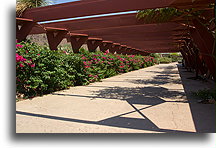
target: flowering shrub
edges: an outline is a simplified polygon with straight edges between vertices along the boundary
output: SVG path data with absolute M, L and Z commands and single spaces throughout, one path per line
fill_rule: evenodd
M 156 62 L 154 58 L 148 56 L 144 57 L 143 56 L 125 55 L 120 55 L 108 53 L 109 52 L 104 53 L 100 52 L 90 53 L 84 50 L 83 49 L 81 53 L 77 54 L 72 53 L 72 51 L 65 50 L 65 51 L 60 50 L 56 51 L 53 51 L 46 47 L 42 47 L 30 42 L 22 42 L 16 44 L 16 81 L 17 93 L 22 94 L 27 97 L 32 97 L 37 95 L 41 95 L 60 90 L 65 89 L 71 86 L 80 85 L 84 85 L 106 78 L 116 75 L 120 73 L 123 73 L 154 65 L 155 61 Z
M 156 62 L 154 58 L 153 57 L 145 56 L 125 55 L 120 55 L 108 53 L 96 52 L 94 53 L 84 52 L 80 54 L 79 55 L 83 62 L 84 66 L 85 70 L 84 68 L 85 73 L 89 76 L 88 79 L 91 82 L 97 81 L 101 79 L 110 77 L 120 73 L 123 73 L 128 72 L 133 70 L 137 70 L 145 67 L 154 65 L 155 61 Z
M 70 86 L 78 85 L 82 85 L 85 80 L 82 76 L 84 77 L 82 70 L 82 64 L 81 58 L 76 56 L 72 55 L 71 56 L 66 54 L 61 51 L 52 51 L 48 48 L 39 46 L 33 43 L 28 43 L 30 42 L 24 43 L 20 43 L 21 46 L 16 48 L 16 82 L 17 92 L 26 95 L 24 96 L 33 97 L 31 96 L 46 94 L 55 91 L 67 88 Z

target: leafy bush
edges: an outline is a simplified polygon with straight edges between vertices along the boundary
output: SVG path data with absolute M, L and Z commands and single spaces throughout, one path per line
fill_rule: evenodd
M 168 57 L 172 59 L 172 62 L 177 62 L 182 60 L 182 57 L 177 53 L 170 53 Z
M 159 63 L 167 64 L 172 62 L 172 59 L 167 57 L 161 57 L 159 58 L 158 59 Z
M 18 94 L 23 94 L 27 97 L 32 97 L 37 95 L 41 95 L 60 90 L 65 89 L 71 86 L 80 85 L 84 85 L 106 78 L 116 75 L 120 73 L 123 73 L 153 65 L 156 61 L 153 57 L 145 56 L 147 57 L 131 55 L 129 56 L 123 55 L 117 55 L 106 52 L 106 53 L 99 52 L 91 53 L 88 52 L 83 49 L 81 50 L 82 52 L 78 54 L 74 54 L 71 50 L 63 50 L 53 51 L 46 47 L 41 47 L 34 43 L 28 42 L 22 42 L 16 44 L 16 85 Z

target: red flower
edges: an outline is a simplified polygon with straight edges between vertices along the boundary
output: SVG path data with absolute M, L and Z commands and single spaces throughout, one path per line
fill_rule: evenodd
M 30 67 L 35 67 L 35 64 L 31 64 Z
M 21 62 L 19 66 L 21 67 L 25 67 L 24 66 Z
M 16 48 L 22 48 L 23 46 L 24 45 L 16 44 Z

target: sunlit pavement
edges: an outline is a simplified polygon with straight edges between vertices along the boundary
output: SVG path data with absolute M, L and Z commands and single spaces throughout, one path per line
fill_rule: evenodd
M 16 132 L 19 133 L 174 133 L 207 132 L 215 132 L 215 105 L 198 104 L 197 102 L 192 100 L 192 104 L 191 106 L 190 95 L 190 84 L 186 78 L 194 73 L 187 73 L 181 66 L 177 66 L 177 62 L 170 64 L 162 64 L 127 73 L 102 80 L 102 82 L 93 83 L 87 86 L 83 86 L 71 87 L 70 89 L 53 93 L 42 97 L 37 97 L 31 100 L 20 101 L 16 105 Z M 203 85 L 198 80 L 196 85 Z M 186 82 L 183 88 L 182 80 Z M 182 74 L 180 79 L 179 70 Z M 212 85 L 205 82 L 207 86 Z M 187 98 L 185 93 L 185 92 L 187 92 Z M 184 88 L 189 90 L 185 91 Z

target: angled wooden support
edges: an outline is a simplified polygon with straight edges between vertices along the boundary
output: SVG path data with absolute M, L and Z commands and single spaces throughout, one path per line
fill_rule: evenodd
M 202 25 L 197 19 L 193 19 L 195 20 L 192 20 L 193 24 L 195 27 L 197 32 L 200 36 L 202 41 L 205 43 L 204 45 L 207 51 L 205 52 L 212 53 L 213 49 L 214 51 L 213 47 L 214 43 L 215 40 L 213 36 L 204 25 Z
M 116 52 L 119 54 L 127 55 L 126 54 L 127 45 L 121 45 L 119 50 Z
M 185 52 L 186 47 L 184 47 L 186 46 L 182 47 L 181 53 L 185 61 L 185 66 L 184 64 L 185 68 L 190 68 L 191 66 L 189 65 L 191 65 L 189 53 L 186 51 Z
M 16 38 L 18 42 L 24 41 L 29 33 L 30 33 L 32 29 L 37 23 L 35 22 L 31 19 L 20 18 L 16 18 Z
M 137 52 L 136 48 L 132 48 L 131 51 L 133 55 L 134 55 L 138 54 L 138 50 Z
M 51 50 L 57 50 L 57 47 L 65 37 L 68 32 L 67 29 L 61 28 L 45 27 L 47 28 L 45 28 L 48 41 L 49 46 Z
M 98 46 L 100 47 L 100 51 L 104 52 L 111 48 L 113 44 L 113 42 L 111 41 L 102 41 L 102 43 Z
M 135 49 L 137 50 L 137 54 L 140 55 L 144 56 L 149 55 L 147 53 L 139 49 Z
M 128 47 L 125 45 L 120 45 L 120 46 L 116 51 L 117 54 L 122 54 L 125 47 L 126 48 Z
M 195 68 L 193 68 L 194 63 L 194 59 L 191 52 L 186 45 L 183 47 L 183 50 L 185 54 L 185 59 L 186 63 L 185 64 L 185 68 L 190 71 Z
M 188 56 L 185 50 L 183 49 L 186 47 L 182 47 L 184 48 L 180 51 L 185 62 L 186 63 L 182 63 L 185 65 L 182 65 L 186 68 L 189 67 L 189 63 Z
M 209 42 L 204 40 L 205 36 L 204 36 L 200 34 L 199 35 L 198 29 L 190 29 L 190 33 L 194 44 L 198 47 L 199 51 L 202 56 L 205 63 L 207 67 L 214 79 L 215 79 L 216 75 L 215 77 L 215 73 L 216 67 L 215 62 L 215 58 L 213 54 L 212 53 L 212 49 L 208 49 L 213 46 L 206 45 L 212 41 Z
M 87 43 L 88 48 L 89 52 L 95 52 L 97 47 L 102 43 L 102 39 L 100 38 L 88 38 Z
M 144 56 L 148 56 L 150 53 L 143 51 L 138 52 L 140 53 L 140 55 Z
M 88 35 L 86 34 L 78 34 L 70 33 L 68 37 L 67 36 L 67 41 L 71 43 L 72 49 L 74 53 L 79 53 L 79 50 L 81 46 L 85 43 L 88 38 Z
M 118 49 L 119 51 L 119 49 L 121 45 L 118 43 L 113 43 L 112 47 L 110 48 L 110 52 L 114 54 Z
M 195 65 L 196 72 L 196 76 L 198 79 L 198 74 L 199 74 L 203 75 L 207 73 L 207 70 L 203 62 L 202 57 L 201 55 L 200 57 L 200 54 L 198 50 L 199 49 L 194 49 L 195 57 L 196 67 Z
M 126 54 L 129 55 L 131 54 L 131 48 L 133 47 L 127 46 L 126 50 Z

